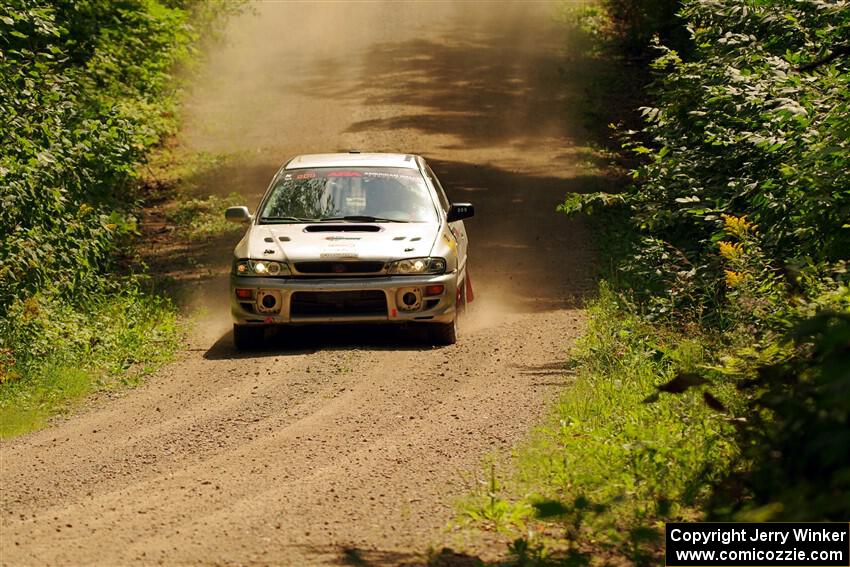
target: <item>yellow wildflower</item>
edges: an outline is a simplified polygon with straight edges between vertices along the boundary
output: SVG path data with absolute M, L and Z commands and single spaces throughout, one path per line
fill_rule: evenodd
M 721 256 L 729 260 L 734 260 L 739 258 L 743 255 L 744 251 L 743 245 L 740 243 L 733 243 L 725 241 L 720 241 L 718 244 Z
M 746 281 L 747 277 L 745 273 L 733 271 L 734 270 L 724 270 L 725 274 L 725 278 L 727 286 L 734 288 L 739 286 Z
M 751 233 L 756 231 L 757 225 L 746 220 L 746 215 L 739 217 L 731 215 L 722 214 L 724 221 L 724 225 L 727 232 L 735 237 L 742 238 Z

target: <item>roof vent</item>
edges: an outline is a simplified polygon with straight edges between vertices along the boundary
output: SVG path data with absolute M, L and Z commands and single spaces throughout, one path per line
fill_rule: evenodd
M 361 153 L 360 150 L 356 149 L 350 149 L 348 153 L 353 154 L 359 154 Z

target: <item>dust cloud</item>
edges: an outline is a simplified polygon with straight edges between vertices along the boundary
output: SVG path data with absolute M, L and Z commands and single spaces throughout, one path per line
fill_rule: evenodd
M 564 308 L 587 289 L 586 266 L 591 260 L 584 227 L 553 212 L 567 191 L 595 189 L 596 180 L 579 175 L 577 141 L 588 138 L 577 114 L 587 70 L 583 61 L 565 57 L 566 31 L 557 21 L 557 2 L 257 2 L 229 22 L 222 39 L 211 48 L 186 100 L 181 143 L 190 150 L 230 156 L 227 165 L 211 172 L 202 184 L 205 194 L 241 193 L 249 207 L 255 206 L 275 170 L 293 154 L 349 150 L 420 153 L 430 161 L 453 200 L 474 202 L 478 215 L 467 223 L 471 244 L 471 270 L 478 298 L 468 327 L 497 324 L 500 314 Z M 202 292 L 209 315 L 226 311 L 224 276 L 213 280 Z M 208 253 L 223 266 L 229 261 L 229 243 Z M 201 319 L 203 326 L 223 332 L 226 321 Z
M 554 115 L 569 107 L 571 95 L 559 79 L 558 60 L 563 54 L 564 31 L 555 21 L 557 6 L 546 2 L 259 2 L 229 24 L 222 43 L 209 51 L 207 64 L 187 99 L 183 140 L 193 150 L 242 154 L 248 159 L 268 160 L 277 165 L 293 154 L 348 149 L 418 152 L 433 158 L 457 160 L 466 154 L 472 163 L 509 163 L 525 171 L 546 164 L 563 152 L 571 124 Z

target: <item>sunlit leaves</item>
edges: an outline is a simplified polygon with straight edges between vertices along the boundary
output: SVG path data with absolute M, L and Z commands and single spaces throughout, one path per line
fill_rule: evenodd
M 0 223 L 0 321 L 12 304 L 48 287 L 69 299 L 79 300 L 100 274 L 109 269 L 117 245 L 136 228 L 130 212 L 136 199 L 131 181 L 145 149 L 174 127 L 172 117 L 165 114 L 171 107 L 170 69 L 186 52 L 194 31 L 187 25 L 189 0 L 162 5 L 155 1 L 115 0 L 91 0 L 87 2 L 11 0 L 0 7 Z
M 669 277 L 672 267 L 656 249 L 657 243 L 680 252 L 701 276 L 687 297 L 707 308 L 717 307 L 717 287 L 708 283 L 728 281 L 728 269 L 718 262 L 716 241 L 723 237 L 723 215 L 745 216 L 761 227 L 760 242 L 766 261 L 779 265 L 803 259 L 817 265 L 850 258 L 850 232 L 840 229 L 850 221 L 850 57 L 836 58 L 805 72 L 799 69 L 850 39 L 850 5 L 846 2 L 796 2 L 789 0 L 743 3 L 732 0 L 694 0 L 685 2 L 681 15 L 687 20 L 695 48 L 686 58 L 665 47 L 652 66 L 659 74 L 652 90 L 652 105 L 640 109 L 646 126 L 626 148 L 644 160 L 634 173 L 637 184 L 617 202 L 627 204 L 636 229 L 645 234 L 644 247 L 625 270 L 647 272 L 647 286 L 667 298 L 670 315 L 683 306 L 682 287 Z M 574 198 L 564 209 L 572 211 L 592 210 L 601 199 L 594 195 L 584 203 Z

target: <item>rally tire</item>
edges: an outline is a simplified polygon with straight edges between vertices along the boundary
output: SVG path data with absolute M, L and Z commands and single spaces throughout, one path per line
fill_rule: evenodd
M 264 327 L 260 326 L 250 326 L 233 324 L 233 341 L 234 345 L 237 350 L 247 350 L 256 349 L 262 347 L 264 343 L 265 333 Z
M 430 334 L 431 342 L 436 345 L 443 346 L 454 345 L 457 341 L 457 317 L 451 323 L 436 323 L 430 325 Z

